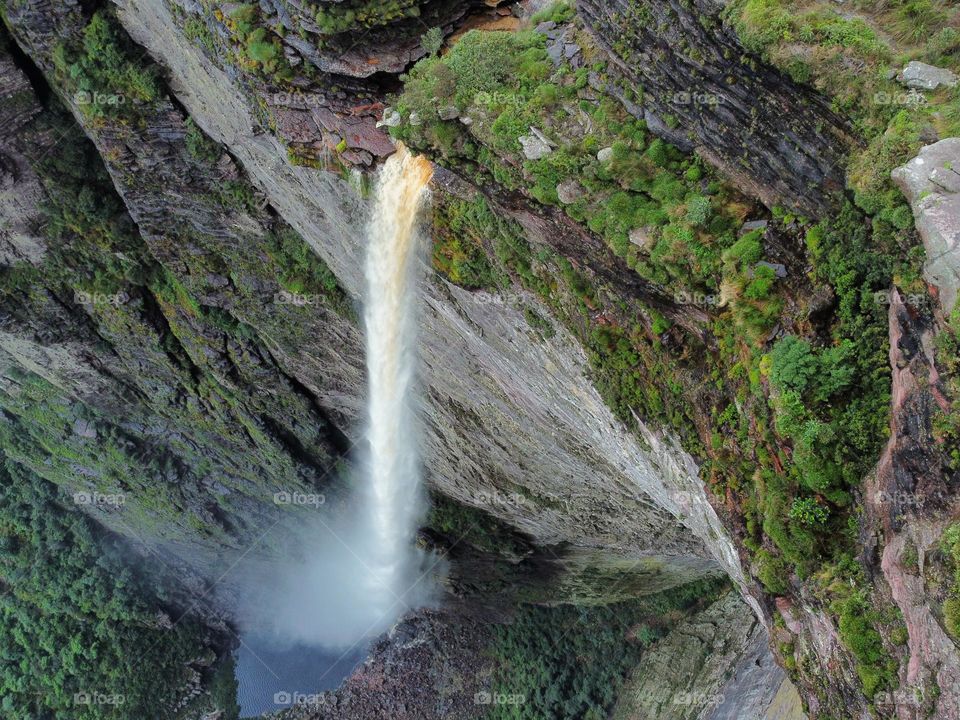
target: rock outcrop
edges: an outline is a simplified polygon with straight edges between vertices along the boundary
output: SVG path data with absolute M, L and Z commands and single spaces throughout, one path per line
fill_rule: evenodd
M 577 4 L 581 14 L 633 90 L 633 98 L 622 97 L 630 113 L 646 119 L 650 129 L 680 147 L 693 150 L 723 171 L 741 190 L 770 206 L 782 205 L 816 217 L 831 211 L 831 196 L 844 187 L 842 160 L 852 139 L 844 121 L 833 113 L 823 98 L 749 55 L 722 16 L 726 3 L 716 0 L 643 2 L 583 0 Z
M 742 612 L 743 603 L 736 593 L 729 593 L 708 608 L 682 623 L 648 652 L 631 674 L 612 716 L 614 720 L 739 720 L 800 720 L 806 717 L 799 695 L 770 656 L 767 647 L 767 635 L 760 622 Z
M 939 289 L 941 306 L 945 315 L 949 315 L 956 304 L 960 280 L 960 138 L 948 138 L 923 148 L 918 156 L 894 171 L 892 177 L 909 201 L 926 251 L 925 277 Z
M 891 438 L 866 489 L 866 509 L 881 543 L 876 547 L 868 546 L 864 555 L 879 565 L 892 599 L 901 612 L 908 630 L 908 661 L 901 666 L 899 689 L 880 698 L 887 708 L 901 708 L 918 716 L 927 713 L 946 720 L 960 719 L 960 700 L 955 692 L 940 692 L 936 690 L 960 686 L 960 658 L 955 641 L 946 632 L 939 606 L 945 593 L 935 578 L 941 536 L 960 511 L 957 495 L 960 472 L 946 464 L 934 435 L 933 419 L 938 412 L 950 412 L 934 356 L 934 329 L 926 324 L 907 298 L 894 291 L 890 312 L 891 365 L 894 369 L 891 429 Z

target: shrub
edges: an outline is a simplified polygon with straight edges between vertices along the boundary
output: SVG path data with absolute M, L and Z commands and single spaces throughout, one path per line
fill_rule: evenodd
M 438 27 L 431 27 L 426 33 L 421 36 L 421 44 L 423 48 L 429 56 L 433 56 L 440 52 L 444 42 L 444 37 L 442 29 Z
M 870 699 L 881 687 L 893 685 L 896 675 L 886 668 L 887 654 L 884 649 L 881 636 L 874 625 L 878 619 L 876 612 L 872 609 L 862 593 L 858 592 L 845 599 L 834 604 L 833 609 L 839 613 L 838 629 L 843 643 L 855 658 L 857 672 L 863 686 L 863 693 Z
M 785 337 L 776 344 L 770 354 L 771 366 L 770 375 L 771 383 L 780 391 L 791 391 L 799 396 L 805 392 L 818 370 L 818 364 L 807 341 L 792 335 Z
M 711 202 L 708 198 L 698 195 L 696 195 L 688 200 L 687 205 L 686 219 L 691 225 L 698 226 L 702 226 L 706 225 L 710 217 L 712 210 Z
M 782 558 L 771 553 L 764 549 L 760 549 L 754 557 L 754 571 L 757 578 L 768 592 L 775 595 L 784 595 L 788 589 L 789 571 Z
M 790 518 L 809 526 L 824 524 L 829 516 L 829 509 L 823 505 L 816 499 L 807 497 L 809 498 L 796 498 L 793 502 L 790 512 Z
M 96 11 L 83 33 L 82 48 L 58 47 L 54 53 L 54 64 L 76 93 L 86 96 L 87 101 L 79 104 L 81 111 L 89 115 L 129 116 L 134 113 L 136 103 L 151 103 L 160 97 L 161 90 L 156 69 L 133 59 L 133 47 L 129 40 L 117 26 L 111 15 L 104 11 Z

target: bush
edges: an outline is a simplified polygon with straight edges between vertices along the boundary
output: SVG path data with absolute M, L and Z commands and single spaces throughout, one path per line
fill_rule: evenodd
M 754 557 L 754 572 L 757 578 L 768 592 L 775 595 L 783 595 L 788 591 L 789 570 L 783 559 L 762 548 Z
M 444 41 L 444 37 L 442 29 L 438 27 L 432 27 L 425 34 L 421 36 L 421 44 L 423 48 L 429 56 L 434 56 L 439 52 L 443 45 Z
M 698 226 L 702 226 L 706 225 L 713 210 L 709 198 L 697 195 L 687 201 L 687 208 L 686 219 L 691 225 Z
M 835 603 L 833 609 L 839 613 L 838 629 L 843 643 L 855 658 L 857 672 L 863 686 L 863 693 L 871 699 L 883 686 L 892 686 L 896 681 L 896 674 L 886 667 L 888 656 L 884 649 L 881 636 L 874 625 L 879 619 L 862 593 L 856 592 L 846 599 Z
M 161 91 L 156 68 L 132 59 L 135 48 L 107 11 L 96 11 L 84 30 L 81 47 L 58 46 L 54 52 L 54 65 L 77 97 L 84 99 L 79 104 L 79 109 L 87 115 L 100 116 L 129 117 L 135 113 L 137 104 L 154 102 L 160 97 Z
M 793 502 L 790 512 L 790 518 L 809 526 L 824 524 L 829 516 L 829 509 L 814 498 L 797 498 Z

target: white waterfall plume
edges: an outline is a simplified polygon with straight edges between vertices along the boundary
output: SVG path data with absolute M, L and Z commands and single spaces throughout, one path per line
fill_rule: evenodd
M 336 648 L 348 648 L 386 631 L 403 612 L 427 602 L 431 585 L 426 554 L 415 547 L 415 534 L 424 509 L 416 414 L 414 410 L 416 355 L 416 300 L 417 218 L 433 171 L 428 160 L 411 154 L 401 145 L 382 167 L 376 188 L 375 203 L 367 230 L 365 322 L 368 381 L 368 412 L 355 497 L 347 510 L 332 514 L 329 507 L 321 507 L 298 536 L 296 560 L 257 580 L 260 587 L 249 604 L 250 632 L 275 639 L 278 644 L 308 644 Z

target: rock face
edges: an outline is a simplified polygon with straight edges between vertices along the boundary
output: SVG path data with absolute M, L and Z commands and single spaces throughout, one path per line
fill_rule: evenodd
M 944 529 L 956 520 L 959 507 L 956 490 L 960 475 L 938 456 L 932 421 L 937 411 L 950 412 L 934 359 L 933 328 L 926 326 L 905 298 L 894 291 L 890 309 L 891 365 L 894 369 L 891 429 L 891 438 L 866 489 L 866 507 L 873 531 L 881 538 L 882 552 L 877 559 L 875 546 L 863 552 L 882 572 L 892 599 L 902 612 L 908 631 L 909 660 L 901 666 L 900 689 L 881 698 L 884 705 L 948 720 L 960 719 L 960 700 L 955 692 L 940 693 L 934 688 L 956 688 L 960 682 L 960 659 L 955 641 L 946 634 L 939 606 L 943 599 L 942 581 L 935 575 L 939 542 Z
M 815 217 L 830 211 L 830 195 L 844 187 L 841 159 L 850 140 L 844 122 L 830 110 L 824 99 L 759 62 L 732 62 L 728 59 L 749 57 L 733 31 L 724 24 L 721 16 L 725 3 L 718 0 L 670 1 L 584 0 L 577 7 L 599 41 L 640 96 L 633 100 L 623 98 L 630 113 L 646 119 L 651 130 L 682 148 L 693 149 L 731 178 L 742 190 L 768 204 L 796 208 Z M 668 115 L 676 119 L 680 128 L 673 130 L 663 122 Z
M 956 303 L 960 279 L 960 138 L 949 138 L 923 148 L 918 156 L 893 172 L 892 177 L 909 201 L 913 210 L 917 228 L 923 241 L 927 257 L 924 269 L 927 280 L 939 288 L 941 305 L 945 314 L 949 315 Z
M 800 697 L 768 653 L 766 632 L 756 619 L 742 613 L 742 600 L 734 593 L 729 593 L 702 612 L 681 624 L 644 656 L 630 677 L 612 716 L 615 720 L 737 720 L 749 718 L 759 720 L 800 720 L 806 717 Z
M 10 57 L 0 55 L 0 96 L 5 100 L 0 106 L 0 127 L 5 129 L 0 141 L 0 264 L 11 265 L 18 261 L 36 262 L 43 256 L 45 242 L 37 231 L 37 223 L 34 214 L 42 196 L 42 190 L 24 154 L 36 149 L 23 146 L 18 142 L 20 132 L 41 110 L 28 79 L 15 65 Z
M 490 643 L 492 626 L 488 619 L 459 614 L 432 612 L 427 611 L 404 619 L 371 649 L 370 658 L 357 669 L 337 691 L 311 697 L 302 705 L 280 713 L 281 720 L 368 720 L 372 718 L 395 718 L 399 720 L 418 720 L 424 718 L 454 718 L 466 720 L 483 717 L 488 707 L 484 702 L 484 690 L 493 671 L 493 662 L 481 652 Z

